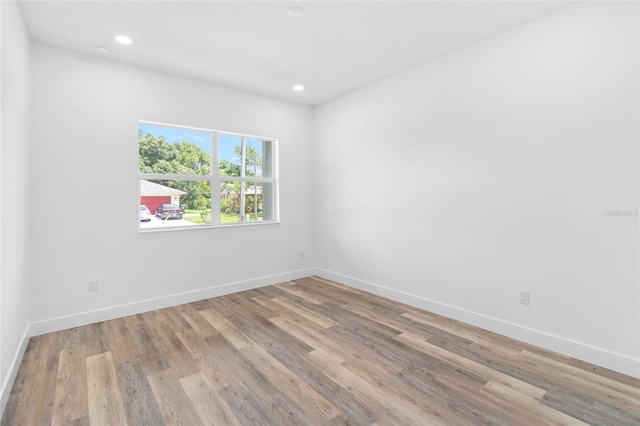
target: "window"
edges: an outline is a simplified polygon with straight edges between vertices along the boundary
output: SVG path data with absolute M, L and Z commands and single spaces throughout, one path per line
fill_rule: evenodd
M 149 122 L 139 122 L 140 229 L 189 228 L 244 224 L 272 223 L 278 221 L 277 172 L 277 143 L 275 139 L 219 131 L 160 124 Z

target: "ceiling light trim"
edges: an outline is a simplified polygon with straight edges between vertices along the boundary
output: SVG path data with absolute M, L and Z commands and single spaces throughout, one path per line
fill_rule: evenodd
M 287 15 L 291 17 L 297 17 L 303 14 L 303 10 L 300 7 L 296 6 L 290 6 L 286 11 Z
M 115 40 L 120 43 L 125 45 L 129 45 L 132 44 L 132 39 L 127 36 L 123 35 L 117 35 L 116 37 L 115 35 Z

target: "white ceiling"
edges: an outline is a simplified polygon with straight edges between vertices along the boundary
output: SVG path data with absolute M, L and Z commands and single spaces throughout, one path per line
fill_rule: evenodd
M 570 3 L 561 1 L 229 1 L 21 1 L 20 5 L 31 40 L 122 62 L 309 105 L 315 105 L 555 11 Z M 128 35 L 134 42 L 128 46 L 120 45 L 113 39 L 116 34 Z M 302 16 L 290 17 L 286 12 L 291 5 L 304 9 Z M 303 93 L 293 92 L 292 87 L 299 82 L 307 88 Z M 101 54 L 95 49 L 100 46 L 108 48 L 111 54 Z

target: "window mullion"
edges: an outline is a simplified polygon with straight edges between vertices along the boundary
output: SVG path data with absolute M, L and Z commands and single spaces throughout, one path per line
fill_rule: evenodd
M 240 195 L 239 206 L 240 204 L 239 219 L 240 222 L 244 222 L 245 214 L 245 190 L 246 186 L 244 178 L 246 178 L 246 138 L 242 137 L 241 140 L 241 176 L 243 179 L 241 182 Z
M 213 132 L 211 135 L 211 142 L 212 146 L 211 153 L 211 198 L 211 225 L 220 225 L 220 202 L 221 196 L 220 191 L 221 182 L 219 168 L 220 170 L 219 161 L 219 157 L 218 153 L 219 149 L 219 136 L 218 132 Z

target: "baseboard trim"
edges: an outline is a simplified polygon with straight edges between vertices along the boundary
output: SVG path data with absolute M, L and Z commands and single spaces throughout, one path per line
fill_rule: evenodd
M 34 336 L 109 320 L 179 305 L 205 299 L 280 283 L 313 275 L 315 269 L 309 268 L 249 280 L 226 284 L 218 286 L 151 299 L 90 311 L 32 322 L 30 329 L 30 336 Z
M 0 417 L 3 414 L 10 395 L 11 390 L 15 381 L 22 360 L 28 344 L 31 333 L 30 328 L 30 323 L 25 328 L 20 344 L 9 367 L 8 373 L 2 385 L 0 393 Z
M 403 303 L 494 332 L 577 359 L 636 378 L 640 378 L 640 360 L 625 355 L 612 352 L 538 330 L 533 329 L 443 303 L 354 278 L 316 267 L 315 274 L 319 277 L 337 282 L 358 289 Z

